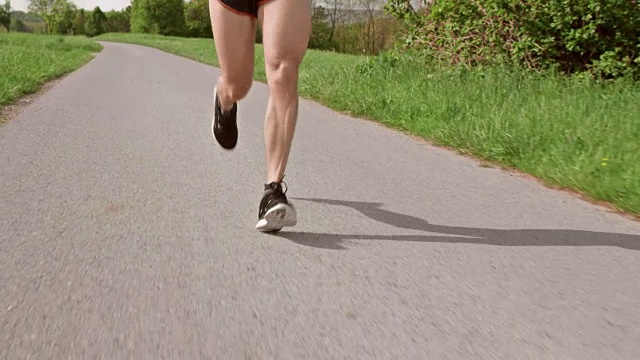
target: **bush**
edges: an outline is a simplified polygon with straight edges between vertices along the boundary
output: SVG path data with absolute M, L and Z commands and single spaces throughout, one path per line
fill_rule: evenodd
M 336 46 L 335 40 L 332 37 L 332 30 L 327 21 L 328 17 L 327 11 L 321 5 L 313 9 L 312 24 L 312 30 L 308 46 L 310 49 L 329 50 L 335 50 Z
M 435 0 L 420 13 L 413 12 L 403 1 L 389 0 L 387 10 L 399 17 L 404 18 L 409 26 L 409 32 L 404 38 L 404 45 L 419 50 L 428 57 L 454 64 L 476 65 L 503 62 L 515 63 L 533 69 L 556 69 L 564 73 L 589 73 L 596 77 L 605 78 L 629 76 L 640 77 L 640 5 L 638 0 L 467 0 Z
M 190 37 L 211 38 L 212 36 L 212 28 L 209 10 L 208 0 L 192 0 L 184 3 L 184 8 L 186 32 L 186 36 Z
M 337 51 L 350 54 L 360 54 L 375 55 L 380 54 L 389 49 L 393 46 L 396 39 L 396 33 L 401 29 L 402 23 L 395 18 L 385 17 L 375 17 L 360 22 L 338 25 L 335 30 L 334 40 Z
M 364 14 L 367 16 L 357 21 L 350 21 L 353 14 L 349 15 L 348 10 L 339 9 L 337 13 L 333 13 L 335 21 L 331 20 L 331 13 L 334 9 L 328 9 L 318 6 L 313 9 L 311 37 L 309 43 L 309 49 L 329 50 L 342 53 L 376 55 L 386 50 L 394 45 L 396 32 L 401 28 L 402 22 L 390 16 L 381 16 L 377 13 Z
M 168 36 L 180 36 L 184 34 L 186 27 L 185 23 L 184 4 L 184 0 L 132 0 L 131 7 L 131 33 L 146 33 L 163 35 Z

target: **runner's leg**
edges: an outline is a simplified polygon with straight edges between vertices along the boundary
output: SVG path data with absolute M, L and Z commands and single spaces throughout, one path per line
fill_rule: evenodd
M 256 19 L 251 16 L 237 13 L 227 8 L 217 0 L 209 0 L 209 7 L 214 40 L 218 59 L 222 73 L 217 84 L 217 89 L 223 110 L 229 110 L 234 103 L 244 98 L 250 89 L 252 83 L 254 64 L 254 49 L 256 26 Z
M 289 203 L 285 195 L 286 189 L 282 187 L 281 181 L 284 175 L 290 152 L 298 114 L 298 73 L 300 64 L 306 51 L 311 31 L 310 0 L 271 0 L 260 7 L 259 12 L 262 23 L 267 81 L 270 95 L 266 112 L 264 129 L 267 170 L 267 182 L 259 208 L 259 219 L 256 228 L 262 231 L 278 231 L 286 226 L 293 226 L 297 224 L 297 216 L 295 208 Z
M 235 9 L 223 4 L 218 0 L 209 0 L 212 27 L 216 50 L 222 73 L 216 85 L 214 93 L 214 114 L 211 127 L 212 135 L 224 149 L 232 149 L 236 146 L 238 137 L 237 118 L 237 102 L 246 96 L 252 84 L 254 61 L 254 49 L 256 25 L 255 14 L 244 14 Z
M 263 26 L 263 43 L 265 55 L 266 74 L 270 95 L 267 108 L 265 122 L 265 139 L 267 170 L 267 183 L 282 181 L 285 172 L 291 147 L 298 115 L 298 76 L 299 66 L 306 52 L 311 31 L 310 0 L 270 0 L 260 8 Z

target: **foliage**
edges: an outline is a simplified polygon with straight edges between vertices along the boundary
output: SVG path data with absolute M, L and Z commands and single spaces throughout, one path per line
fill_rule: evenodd
M 397 20 L 393 18 L 387 18 L 377 17 L 367 21 L 337 26 L 335 38 L 339 46 L 336 50 L 343 53 L 356 54 L 362 54 L 375 55 L 380 54 L 392 47 L 396 39 L 396 35 L 401 28 L 401 23 Z
M 9 0 L 6 0 L 5 4 L 2 6 L 0 6 L 0 26 L 3 26 L 6 30 L 7 32 L 11 31 L 11 4 Z
M 50 16 L 50 20 L 49 29 L 52 34 L 71 34 L 73 29 L 73 22 L 77 8 L 75 4 L 66 0 L 54 0 L 52 6 Z
M 24 12 L 24 11 L 15 10 L 10 12 L 11 22 L 11 26 L 10 24 L 11 31 L 33 33 L 40 33 L 44 32 L 44 23 L 41 18 L 34 14 Z
M 21 20 L 26 23 L 30 22 L 31 23 L 42 23 L 43 21 L 44 20 L 35 14 L 17 10 L 11 12 L 12 19 Z
M 395 40 L 395 33 L 400 30 L 401 22 L 392 17 L 385 17 L 375 8 L 373 4 L 369 4 L 369 10 L 357 10 L 342 8 L 326 8 L 318 6 L 314 8 L 312 20 L 313 26 L 309 47 L 315 49 L 328 50 L 352 54 L 378 54 L 389 48 Z M 340 6 L 340 2 L 334 1 L 331 6 Z
M 332 50 L 338 46 L 332 38 L 333 34 L 332 29 L 327 21 L 329 16 L 327 11 L 323 6 L 319 6 L 313 9 L 312 20 L 312 31 L 308 47 L 312 49 L 317 49 Z
M 255 43 L 260 44 L 262 44 L 262 28 L 259 26 L 256 27 L 256 32 Z
M 453 64 L 478 65 L 501 62 L 516 64 L 532 69 L 555 69 L 563 73 L 588 73 L 599 78 L 608 78 L 640 75 L 640 3 L 636 0 L 454 0 L 435 0 L 422 12 L 416 12 L 400 0 L 389 0 L 386 7 L 388 12 L 406 21 L 410 30 L 403 40 L 407 47 L 420 50 L 427 57 Z
M 12 27 L 15 31 L 24 32 L 42 32 L 51 34 L 70 35 L 82 35 L 95 36 L 107 32 L 130 32 L 130 6 L 120 11 L 111 11 L 104 13 L 99 7 L 89 10 L 79 8 L 70 0 L 29 0 L 29 7 L 30 13 L 19 11 L 12 12 Z M 44 31 L 39 30 L 44 22 Z
M 30 32 L 31 29 L 20 19 L 12 19 L 11 27 L 11 31 L 22 32 Z
M 124 10 L 120 11 L 110 11 L 105 13 L 106 17 L 106 31 L 108 32 L 125 33 L 130 32 L 130 18 L 131 6 L 127 6 Z
M 79 9 L 75 14 L 74 19 L 72 23 L 72 30 L 75 35 L 86 35 L 86 28 L 85 30 L 87 16 L 84 9 Z
M 131 12 L 131 31 L 134 33 L 146 33 L 164 35 L 178 36 L 183 35 L 185 31 L 184 0 L 133 0 Z
M 99 7 L 96 7 L 86 19 L 85 27 L 86 35 L 91 37 L 99 35 L 105 33 L 107 20 L 106 16 Z
M 209 10 L 208 0 L 192 0 L 185 3 L 184 10 L 186 29 L 186 35 L 190 37 L 195 37 L 210 38 L 212 35 L 212 29 Z
M 49 33 L 52 27 L 54 3 L 58 0 L 29 0 L 29 4 L 28 8 L 30 12 L 38 16 L 44 21 L 45 25 L 45 33 Z

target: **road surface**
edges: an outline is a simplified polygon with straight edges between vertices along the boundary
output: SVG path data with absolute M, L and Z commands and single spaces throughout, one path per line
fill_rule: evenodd
M 524 178 L 493 169 L 366 121 L 343 116 L 310 101 L 301 101 L 299 122 L 287 177 L 288 195 L 299 210 L 299 225 L 275 236 L 254 231 L 264 178 L 262 120 L 268 93 L 265 85 L 257 82 L 246 99 L 240 103 L 238 148 L 232 152 L 223 151 L 210 135 L 211 95 L 217 69 L 152 49 L 126 44 L 105 44 L 105 50 L 87 65 L 67 77 L 0 129 L 2 212 L 0 250 L 0 359 L 577 359 L 640 360 L 640 224 Z

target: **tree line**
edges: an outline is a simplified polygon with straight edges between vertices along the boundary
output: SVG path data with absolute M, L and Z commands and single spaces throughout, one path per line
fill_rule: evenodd
M 631 75 L 640 78 L 640 0 L 366 0 L 311 0 L 313 11 L 313 29 L 309 47 L 346 53 L 378 54 L 389 49 L 411 51 L 412 57 L 453 65 L 471 66 L 507 63 L 534 70 L 555 69 L 564 73 L 588 73 L 607 78 Z M 188 37 L 212 38 L 208 0 L 132 0 L 131 5 L 119 11 L 103 12 L 98 6 L 92 10 L 79 9 L 71 0 L 29 0 L 29 14 L 12 12 L 9 0 L 0 7 L 0 26 L 10 30 L 23 31 L 35 22 L 26 16 L 34 16 L 41 21 L 45 33 L 95 36 L 105 32 L 126 32 Z M 262 37 L 258 27 L 256 42 L 260 44 Z
M 49 34 L 96 36 L 106 32 L 130 32 L 130 6 L 120 11 L 113 11 L 103 12 L 100 7 L 96 7 L 92 10 L 78 8 L 74 2 L 67 0 L 29 0 L 28 13 L 20 11 L 12 11 L 10 0 L 6 0 L 0 12 L 0 24 L 8 31 L 29 32 Z
M 96 36 L 106 32 L 120 32 L 143 33 L 187 37 L 211 38 L 212 34 L 208 0 L 132 0 L 130 5 L 119 11 L 103 12 L 99 7 L 89 10 L 78 8 L 72 0 L 29 0 L 29 13 L 12 11 L 8 0 L 0 11 L 0 25 L 12 31 L 39 32 L 51 34 Z M 309 48 L 337 51 L 345 53 L 376 54 L 388 48 L 393 42 L 401 22 L 383 11 L 384 0 L 312 0 L 313 28 Z M 261 43 L 262 36 L 258 26 L 256 42 Z

